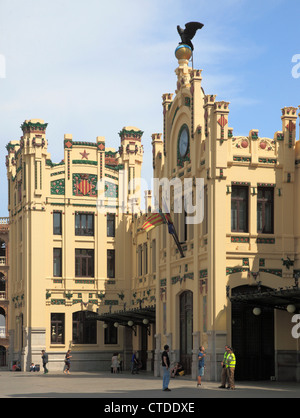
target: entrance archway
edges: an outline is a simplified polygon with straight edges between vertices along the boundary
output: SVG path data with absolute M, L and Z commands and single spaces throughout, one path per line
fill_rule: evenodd
M 192 357 L 193 341 L 192 332 L 193 334 L 193 293 L 190 291 L 186 291 L 180 295 L 180 361 L 182 364 L 186 373 L 187 374 L 191 374 Z
M 275 373 L 275 359 L 274 336 L 274 309 L 265 307 L 261 307 L 261 311 L 260 315 L 254 315 L 253 310 L 256 307 L 249 304 L 234 301 L 232 304 L 232 344 L 237 360 L 235 375 L 237 380 L 269 380 Z M 253 293 L 257 288 L 250 286 L 242 286 L 232 289 L 232 295 L 242 293 L 245 295 Z

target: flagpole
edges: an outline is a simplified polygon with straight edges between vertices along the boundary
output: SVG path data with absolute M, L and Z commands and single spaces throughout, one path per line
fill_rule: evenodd
M 181 258 L 184 258 L 185 256 L 183 250 L 179 241 L 175 227 L 174 228 L 174 233 L 170 235 L 172 235 L 174 240 L 181 255 Z
M 181 258 L 184 258 L 185 256 L 182 248 L 178 237 L 177 232 L 173 223 L 173 222 L 171 223 L 173 228 L 172 229 L 173 232 L 171 234 L 173 237 L 175 243 L 181 255 Z M 164 218 L 166 222 L 168 227 L 169 227 L 169 223 L 165 216 L 164 217 Z M 163 214 L 161 210 L 160 208 L 160 213 Z M 169 231 L 170 233 L 170 230 Z

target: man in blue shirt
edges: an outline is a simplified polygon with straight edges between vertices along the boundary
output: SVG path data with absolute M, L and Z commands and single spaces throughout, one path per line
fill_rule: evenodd
M 163 391 L 172 391 L 168 387 L 170 379 L 170 361 L 168 353 L 169 351 L 169 346 L 167 345 L 164 346 L 164 352 L 162 353 L 162 357 L 163 377 Z
M 203 346 L 201 346 L 199 350 L 198 359 L 198 376 L 197 387 L 200 386 L 201 386 L 201 379 L 204 375 L 205 360 L 204 359 L 206 355 Z

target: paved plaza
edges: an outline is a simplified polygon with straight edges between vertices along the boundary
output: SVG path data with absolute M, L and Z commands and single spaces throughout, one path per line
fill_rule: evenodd
M 106 372 L 97 372 L 93 373 L 75 372 L 69 375 L 53 372 L 45 375 L 41 372 L 37 373 L 2 371 L 0 375 L 0 398 L 103 398 L 107 404 L 122 398 L 140 399 L 149 402 L 153 399 L 160 399 L 160 402 L 175 402 L 181 399 L 188 399 L 197 401 L 208 398 L 300 398 L 300 384 L 295 383 L 265 382 L 236 382 L 236 390 L 234 391 L 218 388 L 219 382 L 203 382 L 201 389 L 197 387 L 196 381 L 187 376 L 171 379 L 169 387 L 171 392 L 162 392 L 162 378 L 156 377 L 146 372 L 136 375 L 132 375 L 128 372 L 116 375 Z

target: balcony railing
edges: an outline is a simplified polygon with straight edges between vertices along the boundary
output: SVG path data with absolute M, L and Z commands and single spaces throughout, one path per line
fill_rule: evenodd
M 6 338 L 6 327 L 4 326 L 0 326 L 0 338 Z
M 6 257 L 0 257 L 0 266 L 6 266 Z
M 9 217 L 0 217 L 0 225 L 3 224 L 8 225 L 9 223 Z
M 6 294 L 6 292 L 4 291 L 0 291 L 0 300 L 6 300 L 7 299 Z

